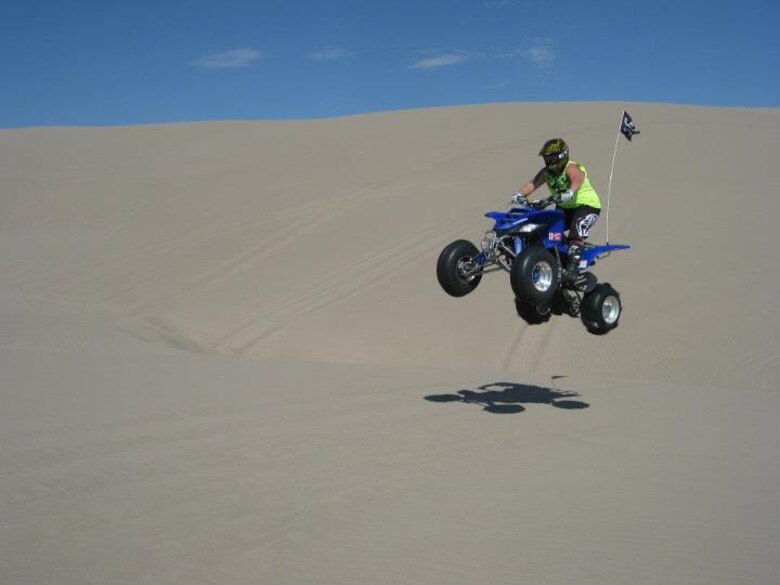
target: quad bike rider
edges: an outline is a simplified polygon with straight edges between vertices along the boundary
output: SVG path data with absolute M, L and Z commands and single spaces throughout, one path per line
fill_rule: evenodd
M 545 166 L 537 173 L 533 180 L 520 187 L 516 201 L 526 197 L 545 184 L 556 199 L 558 208 L 564 212 L 565 224 L 568 229 L 568 261 L 562 275 L 562 282 L 573 283 L 577 278 L 585 242 L 591 228 L 597 220 L 601 209 L 601 203 L 597 193 L 589 181 L 587 171 L 582 163 L 570 160 L 568 144 L 561 138 L 554 138 L 545 142 L 538 155 L 543 157 Z

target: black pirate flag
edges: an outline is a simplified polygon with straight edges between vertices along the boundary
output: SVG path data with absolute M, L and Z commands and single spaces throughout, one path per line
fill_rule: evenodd
M 628 113 L 624 109 L 620 128 L 620 132 L 631 142 L 633 134 L 640 134 L 640 132 L 635 126 L 632 119 Z

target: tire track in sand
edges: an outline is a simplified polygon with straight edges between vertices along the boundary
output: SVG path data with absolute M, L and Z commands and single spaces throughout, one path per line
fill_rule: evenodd
M 228 332 L 215 341 L 213 348 L 221 353 L 239 356 L 245 355 L 266 338 L 285 327 L 291 322 L 325 307 L 348 298 L 375 284 L 396 274 L 413 262 L 437 249 L 440 245 L 439 238 L 431 239 L 432 235 L 452 237 L 463 231 L 464 226 L 459 225 L 443 231 L 439 224 L 420 233 L 411 240 L 406 239 L 362 260 L 334 273 L 320 282 L 313 288 L 300 294 L 289 297 L 269 310 L 257 314 L 250 320 Z

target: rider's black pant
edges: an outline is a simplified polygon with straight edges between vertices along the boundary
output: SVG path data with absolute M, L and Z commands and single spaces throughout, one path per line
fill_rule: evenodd
M 582 243 L 589 236 L 590 228 L 596 223 L 601 210 L 585 205 L 563 210 L 565 219 L 565 224 L 569 230 L 568 237 L 568 241 Z

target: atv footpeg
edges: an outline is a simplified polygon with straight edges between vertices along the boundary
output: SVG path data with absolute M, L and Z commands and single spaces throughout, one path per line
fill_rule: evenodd
M 576 283 L 577 289 L 586 294 L 592 292 L 596 285 L 598 281 L 596 276 L 589 272 L 586 272 L 581 274 Z

